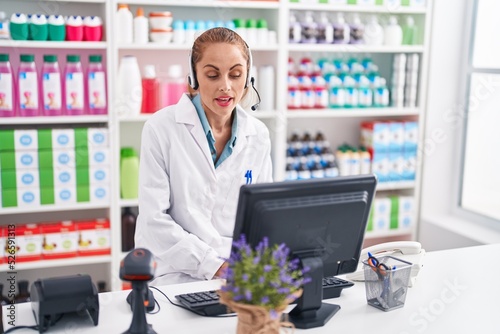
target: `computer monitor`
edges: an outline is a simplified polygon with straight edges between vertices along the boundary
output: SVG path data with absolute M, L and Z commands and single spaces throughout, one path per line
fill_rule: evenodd
M 239 240 L 241 234 L 245 235 L 247 242 L 254 248 L 266 236 L 270 245 L 285 243 L 290 249 L 292 256 L 298 257 L 303 265 L 312 269 L 307 273 L 313 281 L 303 286 L 303 293 L 296 306 L 289 314 L 289 319 L 298 328 L 310 328 L 322 326 L 341 308 L 337 305 L 322 303 L 322 278 L 354 272 L 358 263 L 369 213 L 375 192 L 377 180 L 374 175 L 364 175 L 336 178 L 244 185 L 240 189 L 233 240 Z

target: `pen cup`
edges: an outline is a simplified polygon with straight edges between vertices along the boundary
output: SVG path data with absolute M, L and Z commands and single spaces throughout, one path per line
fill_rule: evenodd
M 409 280 L 411 273 L 412 263 L 390 256 L 384 256 L 376 259 L 382 264 L 385 264 L 386 267 L 374 267 L 369 265 L 367 261 L 363 261 L 364 266 L 365 286 L 367 302 L 370 305 L 384 311 L 390 311 L 404 306 L 408 287 Z M 389 267 L 389 271 L 384 269 Z

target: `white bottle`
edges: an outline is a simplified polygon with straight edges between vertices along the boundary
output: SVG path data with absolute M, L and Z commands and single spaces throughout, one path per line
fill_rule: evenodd
M 370 45 L 382 45 L 384 40 L 384 30 L 380 24 L 379 24 L 376 16 L 372 15 L 369 19 L 367 24 L 365 27 L 365 31 L 364 36 L 365 44 Z
M 334 33 L 334 44 L 345 44 L 349 43 L 350 39 L 350 28 L 348 24 L 346 23 L 344 15 L 340 12 L 338 12 L 335 19 L 333 23 Z
M 274 110 L 275 86 L 275 78 L 274 67 L 270 65 L 266 65 L 259 68 L 258 76 L 259 80 L 257 81 L 258 87 L 259 92 L 261 97 L 261 101 L 259 109 L 265 111 L 270 111 Z
M 10 20 L 6 19 L 6 13 L 2 11 L 0 11 L 0 39 L 10 39 L 9 26 L 9 21 Z
M 115 41 L 118 43 L 122 43 L 124 44 L 133 42 L 133 16 L 127 4 L 119 4 L 119 7 L 115 17 L 116 17 L 115 30 Z
M 125 56 L 121 58 L 118 74 L 117 94 L 118 102 L 117 111 L 120 115 L 129 116 L 135 116 L 140 114 L 142 102 L 142 81 L 140 69 L 136 57 L 132 56 Z
M 394 15 L 389 18 L 389 22 L 384 31 L 384 37 L 385 45 L 396 46 L 398 46 L 402 44 L 403 37 L 403 33 L 402 29 L 398 24 L 397 19 Z
M 329 20 L 325 12 L 321 12 L 318 26 L 317 31 L 317 39 L 318 43 L 330 44 L 333 43 L 333 26 Z
M 136 16 L 133 21 L 134 29 L 134 43 L 137 44 L 147 44 L 148 42 L 149 23 L 148 19 L 144 16 L 144 11 L 142 7 L 139 7 L 136 12 Z

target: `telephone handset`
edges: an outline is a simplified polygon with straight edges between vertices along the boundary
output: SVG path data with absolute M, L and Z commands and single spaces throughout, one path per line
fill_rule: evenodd
M 363 261 L 367 259 L 369 252 L 375 256 L 379 257 L 386 256 L 393 256 L 412 263 L 411 275 L 409 284 L 410 288 L 414 283 L 415 279 L 423 265 L 423 258 L 425 254 L 425 250 L 421 248 L 421 244 L 419 242 L 411 241 L 397 241 L 395 242 L 389 242 L 371 246 L 362 250 L 359 263 L 356 272 L 346 275 L 346 278 L 353 281 L 364 281 Z

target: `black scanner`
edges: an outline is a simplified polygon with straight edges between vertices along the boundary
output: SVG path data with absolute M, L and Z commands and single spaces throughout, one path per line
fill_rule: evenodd
M 32 284 L 30 293 L 31 295 L 31 305 L 38 327 L 39 333 L 43 333 L 58 320 L 61 315 L 75 312 L 86 319 L 90 316 L 95 326 L 98 326 L 99 310 L 99 305 L 98 292 L 89 275 L 75 275 L 71 276 L 66 276 L 42 279 L 39 279 Z

